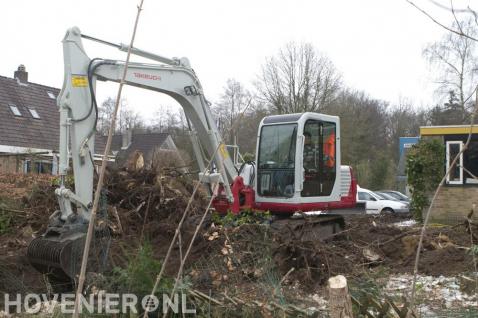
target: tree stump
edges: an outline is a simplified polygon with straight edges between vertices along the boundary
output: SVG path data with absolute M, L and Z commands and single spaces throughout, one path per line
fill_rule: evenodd
M 331 318 L 352 318 L 353 316 L 351 299 L 348 290 L 347 281 L 345 277 L 340 275 L 333 277 L 329 278 L 328 282 L 329 298 L 329 312 Z
M 143 154 L 141 151 L 135 150 L 134 152 L 129 155 L 126 165 L 126 169 L 131 172 L 135 172 L 141 170 L 144 166 L 144 159 Z

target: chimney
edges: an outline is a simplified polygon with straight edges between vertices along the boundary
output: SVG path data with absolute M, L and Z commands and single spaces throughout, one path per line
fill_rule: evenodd
M 24 65 L 22 63 L 20 66 L 19 64 L 17 71 L 14 72 L 14 78 L 18 80 L 23 83 L 28 83 L 28 72 L 26 72 L 26 69 Z
M 131 145 L 132 139 L 132 131 L 131 129 L 127 129 L 123 132 L 122 137 L 122 145 L 121 149 L 126 149 Z

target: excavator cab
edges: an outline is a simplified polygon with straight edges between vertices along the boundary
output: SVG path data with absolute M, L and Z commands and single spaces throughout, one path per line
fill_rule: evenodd
M 256 193 L 255 199 L 257 208 L 274 212 L 292 213 L 296 211 L 326 210 L 330 202 L 340 201 L 340 122 L 338 117 L 309 112 L 305 113 L 270 116 L 263 119 L 259 128 L 256 155 L 257 172 L 255 181 Z

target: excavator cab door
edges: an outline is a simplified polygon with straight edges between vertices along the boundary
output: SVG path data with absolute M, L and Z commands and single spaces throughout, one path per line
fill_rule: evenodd
M 304 138 L 302 154 L 303 180 L 301 196 L 305 197 L 330 196 L 333 190 L 337 175 L 336 162 L 336 123 L 313 119 L 308 119 L 305 123 L 303 129 L 303 134 Z

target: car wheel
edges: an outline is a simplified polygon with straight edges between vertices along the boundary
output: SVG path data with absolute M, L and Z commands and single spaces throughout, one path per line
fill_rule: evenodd
M 391 208 L 385 208 L 383 209 L 382 209 L 381 213 L 384 214 L 392 214 L 396 212 Z

